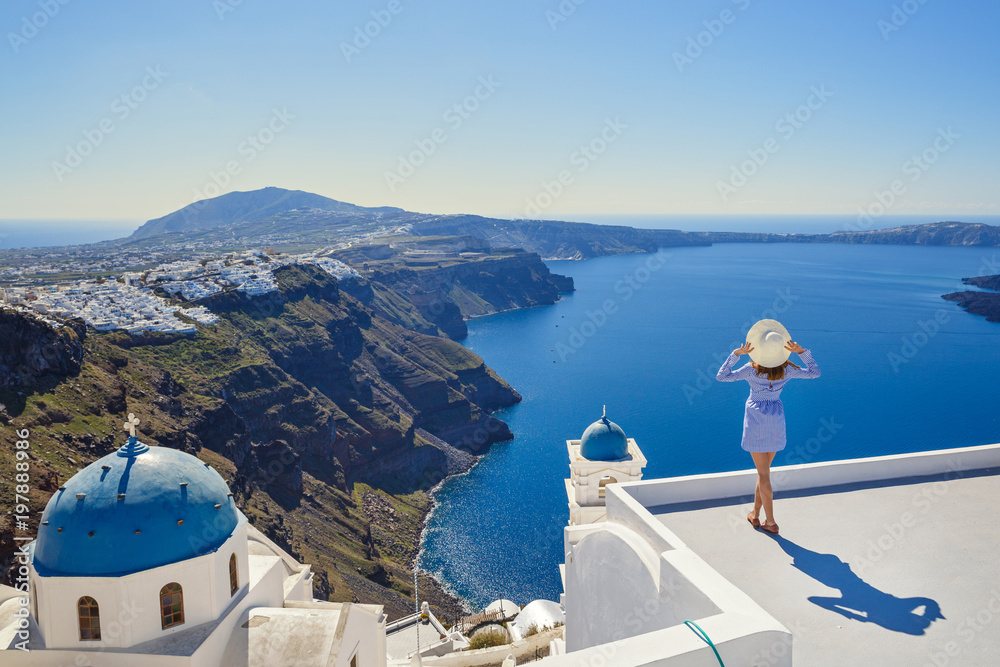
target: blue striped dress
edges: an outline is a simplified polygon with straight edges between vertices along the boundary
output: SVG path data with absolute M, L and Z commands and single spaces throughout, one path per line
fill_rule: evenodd
M 786 446 L 786 432 L 783 405 L 780 399 L 781 391 L 788 380 L 796 378 L 811 379 L 820 377 L 820 371 L 809 351 L 805 350 L 799 356 L 805 364 L 805 368 L 786 367 L 783 379 L 770 383 L 765 375 L 758 376 L 755 369 L 748 363 L 735 371 L 731 370 L 738 358 L 735 353 L 731 353 L 718 372 L 716 379 L 725 383 L 744 379 L 750 384 L 751 392 L 746 404 L 741 448 L 749 452 L 778 452 Z

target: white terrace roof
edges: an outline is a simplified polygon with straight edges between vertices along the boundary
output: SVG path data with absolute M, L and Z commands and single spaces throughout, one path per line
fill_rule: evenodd
M 753 504 L 754 470 L 640 482 L 612 487 L 609 512 L 657 522 L 793 633 L 792 654 L 795 665 L 993 665 L 1000 652 L 1000 525 L 996 520 L 1000 504 L 1000 444 L 916 454 L 776 468 L 772 471 L 780 536 L 772 536 L 752 528 L 744 518 Z M 774 646 L 772 656 L 755 656 L 766 664 L 783 664 L 789 646 Z

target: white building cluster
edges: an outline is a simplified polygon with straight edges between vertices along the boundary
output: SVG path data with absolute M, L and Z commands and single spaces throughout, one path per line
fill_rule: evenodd
M 129 284 L 110 281 L 102 284 L 84 282 L 69 286 L 53 286 L 42 289 L 36 288 L 32 293 L 34 298 L 25 297 L 26 304 L 40 314 L 64 318 L 80 317 L 90 326 L 99 331 L 122 330 L 135 334 L 147 331 L 166 333 L 194 333 L 196 329 L 194 325 L 178 318 L 175 314 L 180 313 L 202 324 L 215 324 L 217 317 L 202 306 L 180 308 L 157 296 L 148 288 L 140 288 Z
M 312 264 L 322 269 L 339 280 L 345 280 L 360 277 L 358 272 L 343 262 L 326 256 L 308 255 L 301 255 L 296 258 L 297 263 L 304 264 Z
M 278 287 L 273 274 L 276 269 L 291 264 L 309 264 L 317 266 L 340 280 L 360 276 L 356 271 L 340 261 L 324 255 L 322 251 L 292 255 L 271 255 L 259 250 L 253 250 L 223 258 L 178 261 L 158 266 L 145 275 L 145 284 L 160 283 L 165 291 L 183 296 L 188 301 L 197 300 L 226 289 L 234 289 L 254 296 L 276 291 Z
M 219 278 L 229 285 L 234 286 L 236 290 L 244 292 L 251 296 L 263 294 L 277 290 L 277 284 L 273 276 L 273 270 L 281 265 L 273 262 L 263 263 L 263 262 L 246 265 L 245 261 L 225 267 L 219 272 Z
M 168 283 L 163 286 L 164 291 L 173 294 L 178 294 L 187 301 L 195 301 L 212 295 L 221 291 L 223 288 L 213 281 L 207 280 L 196 280 L 192 281 L 181 281 Z
M 273 271 L 288 264 L 308 264 L 316 266 L 340 280 L 359 277 L 357 272 L 344 263 L 325 255 L 326 250 L 295 255 L 270 256 L 263 251 L 255 250 L 222 258 L 181 260 L 163 264 L 144 273 L 126 272 L 118 278 L 99 283 L 95 281 L 81 281 L 74 284 L 7 288 L 0 290 L 0 301 L 10 305 L 29 308 L 42 316 L 57 318 L 81 318 L 90 326 L 99 331 L 122 330 L 135 334 L 147 331 L 166 333 L 196 333 L 195 325 L 177 318 L 178 313 L 205 326 L 213 324 L 219 319 L 203 306 L 177 306 L 155 294 L 151 286 L 156 286 L 189 302 L 195 302 L 227 289 L 233 289 L 254 296 L 278 290 Z

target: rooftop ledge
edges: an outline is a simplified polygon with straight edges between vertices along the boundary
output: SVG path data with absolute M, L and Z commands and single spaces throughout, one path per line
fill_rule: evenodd
M 841 665 L 864 659 L 865 664 L 920 665 L 976 664 L 1000 653 L 1000 559 L 996 558 L 1000 529 L 995 520 L 1000 502 L 1000 444 L 772 468 L 779 537 L 753 530 L 744 518 L 752 505 L 756 471 L 750 470 L 643 481 L 608 486 L 606 521 L 637 532 L 653 551 L 675 564 L 721 613 L 689 615 L 708 632 L 727 664 L 789 665 Z M 610 645 L 623 665 L 685 665 L 711 651 L 683 625 L 571 653 L 552 661 L 554 665 L 604 654 Z M 756 642 L 740 641 L 740 629 L 759 634 Z M 772 643 L 761 649 L 762 634 Z
M 996 444 L 895 455 L 776 467 L 772 468 L 772 484 L 776 493 L 809 489 L 814 491 L 825 487 L 870 482 L 876 482 L 1000 467 L 1000 443 Z M 623 484 L 614 493 L 609 489 L 608 495 L 620 496 L 624 493 L 644 507 L 710 500 L 735 499 L 747 496 L 749 486 L 752 492 L 756 471 L 748 470 L 678 477 Z

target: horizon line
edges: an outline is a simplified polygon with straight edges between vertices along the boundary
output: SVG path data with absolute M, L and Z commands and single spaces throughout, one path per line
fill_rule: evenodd
M 511 217 L 479 213 L 461 212 L 452 213 L 423 213 L 425 215 L 470 215 L 507 220 L 531 220 L 573 222 L 575 217 L 624 217 L 631 218 L 650 217 L 661 217 L 746 218 L 772 217 L 777 218 L 802 217 L 845 217 L 859 215 L 855 212 L 827 213 L 654 213 L 616 213 L 584 212 L 572 213 L 557 217 Z M 104 223 L 117 225 L 136 224 L 143 224 L 157 218 L 152 218 L 144 220 L 132 218 L 93 218 L 11 217 L 13 218 L 0 218 L 0 224 L 21 222 L 44 223 L 74 223 L 83 222 Z M 888 213 L 878 216 L 880 219 L 910 217 L 936 217 L 943 221 L 958 221 L 962 218 L 985 217 L 1000 218 L 1000 209 L 995 213 L 944 214 L 940 213 Z M 401 209 L 408 213 L 420 214 L 423 212 Z

